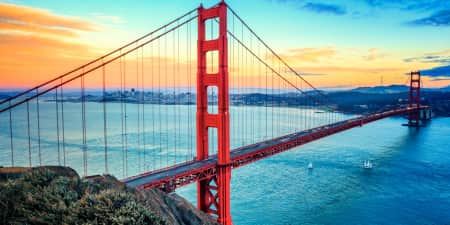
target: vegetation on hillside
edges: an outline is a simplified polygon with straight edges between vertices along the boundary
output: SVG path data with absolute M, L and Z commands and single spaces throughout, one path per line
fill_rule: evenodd
M 15 179 L 6 179 L 0 182 L 0 224 L 131 224 L 153 224 L 157 225 L 162 224 L 167 224 L 164 220 L 152 212 L 146 205 L 143 199 L 139 198 L 135 191 L 128 189 L 123 185 L 114 184 L 115 179 L 102 182 L 92 182 L 85 179 L 81 179 L 73 170 L 73 173 L 61 175 L 53 170 L 45 169 L 32 170 Z

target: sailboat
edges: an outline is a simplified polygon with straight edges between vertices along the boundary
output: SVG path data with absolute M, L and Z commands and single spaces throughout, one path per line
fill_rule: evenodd
M 308 169 L 313 169 L 313 165 L 312 162 L 309 162 L 308 167 Z
M 369 161 L 371 160 L 366 160 L 368 161 L 364 161 L 363 167 L 366 169 L 371 169 L 373 166 L 371 162 Z

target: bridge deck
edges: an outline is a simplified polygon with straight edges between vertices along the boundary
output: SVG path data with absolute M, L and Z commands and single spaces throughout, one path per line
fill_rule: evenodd
M 346 130 L 371 122 L 388 117 L 408 113 L 416 110 L 428 108 L 426 105 L 419 108 L 403 108 L 365 116 L 350 119 L 331 124 L 318 127 L 268 140 L 240 148 L 231 150 L 231 163 L 233 168 L 235 168 L 287 150 L 306 143 Z M 215 176 L 216 169 L 217 155 L 212 155 L 207 160 L 197 161 L 192 161 L 159 170 L 146 173 L 125 179 L 123 180 L 128 186 L 140 188 L 159 187 L 166 191 L 172 191 L 177 187 L 185 185 L 204 179 Z

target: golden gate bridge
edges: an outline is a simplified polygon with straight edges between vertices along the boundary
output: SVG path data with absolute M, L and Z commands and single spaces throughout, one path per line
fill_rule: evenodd
M 199 209 L 214 216 L 222 224 L 231 224 L 230 201 L 231 170 L 250 163 L 316 140 L 390 116 L 408 115 L 408 126 L 420 127 L 423 119 L 429 119 L 430 108 L 420 104 L 421 90 L 420 72 L 410 72 L 409 102 L 396 108 L 365 115 L 347 115 L 328 99 L 326 93 L 316 88 L 276 53 L 235 11 L 223 1 L 210 8 L 196 8 L 143 36 L 92 61 L 16 95 L 0 101 L 0 113 L 5 135 L 3 146 L 11 150 L 1 157 L 12 166 L 30 166 L 55 165 L 72 166 L 87 176 L 101 172 L 119 177 L 129 186 L 144 189 L 154 187 L 170 192 L 181 186 L 197 183 Z M 289 103 L 282 96 L 291 95 L 295 104 Z M 248 98 L 257 99 L 250 104 Z

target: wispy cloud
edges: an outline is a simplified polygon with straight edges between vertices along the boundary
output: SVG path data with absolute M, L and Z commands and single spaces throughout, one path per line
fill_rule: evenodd
M 286 52 L 281 54 L 281 57 L 291 62 L 318 62 L 320 59 L 325 58 L 329 58 L 335 55 L 336 51 L 334 47 L 323 47 L 319 48 L 301 48 L 291 49 Z
M 413 11 L 427 10 L 438 9 L 444 9 L 450 6 L 449 2 L 448 1 L 436 0 L 413 0 L 415 1 L 409 0 L 368 0 L 364 1 L 370 6 L 373 7 L 386 9 L 384 8 L 394 8 L 402 10 Z
M 13 29 L 21 28 L 25 28 L 25 32 L 28 29 L 39 29 L 48 31 L 50 30 L 55 31 L 59 30 L 84 31 L 92 31 L 96 30 L 96 24 L 82 19 L 72 17 L 55 15 L 46 10 L 29 7 L 10 4 L 0 3 L 0 20 L 4 25 L 8 24 L 16 27 Z
M 430 77 L 450 77 L 450 65 L 446 65 L 446 66 L 435 67 L 430 69 L 422 70 L 420 71 L 421 75 L 427 76 Z
M 358 74 L 362 74 L 366 75 L 371 74 L 394 73 L 400 73 L 404 70 L 403 68 L 383 67 L 372 68 L 356 67 L 350 67 L 330 66 L 323 66 L 319 67 L 304 67 L 301 69 L 308 71 L 312 71 L 319 74 L 324 73 L 328 74 L 337 73 Z
M 106 22 L 116 24 L 123 24 L 127 21 L 124 20 L 120 17 L 111 15 L 107 15 L 102 13 L 96 12 L 90 14 L 96 19 Z
M 414 20 L 408 21 L 405 24 L 413 26 L 450 26 L 450 1 L 438 0 L 379 0 L 368 0 L 364 1 L 372 8 L 389 9 L 394 9 L 406 11 L 417 12 L 434 12 L 430 15 L 422 18 L 418 18 Z
M 78 35 L 73 31 L 65 29 L 54 28 L 46 26 L 38 26 L 31 24 L 24 23 L 15 21 L 10 21 L 0 20 L 0 30 L 4 31 L 5 32 L 24 33 L 28 34 L 33 33 L 43 35 L 57 36 L 72 37 L 77 37 Z
M 386 56 L 386 54 L 380 53 L 379 54 L 379 49 L 375 48 L 371 48 L 367 50 L 369 51 L 368 52 L 367 55 L 363 56 L 363 60 L 364 59 L 367 61 L 372 61 L 382 58 Z
M 431 79 L 431 81 L 450 81 L 450 77 L 439 77 Z
M 417 57 L 413 57 L 407 58 L 402 61 L 407 62 L 414 62 L 429 63 L 433 63 L 450 64 L 450 49 L 447 50 L 439 52 L 427 53 L 422 56 Z
M 418 19 L 408 22 L 408 24 L 416 26 L 433 26 L 437 27 L 442 26 L 450 26 L 450 10 L 441 10 L 427 17 L 422 18 Z
M 345 7 L 338 5 L 334 4 L 318 3 L 313 2 L 309 2 L 304 5 L 303 5 L 302 9 L 308 10 L 317 13 L 327 14 L 340 15 L 345 15 L 347 12 Z

